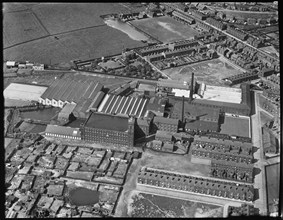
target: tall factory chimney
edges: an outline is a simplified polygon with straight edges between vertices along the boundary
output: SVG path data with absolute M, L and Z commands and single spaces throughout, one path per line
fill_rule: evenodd
M 193 99 L 194 85 L 194 72 L 192 72 L 191 84 L 190 91 L 190 97 L 189 98 L 191 102 Z
M 182 97 L 182 117 L 181 115 L 182 119 L 181 117 L 182 125 L 184 122 L 184 105 L 185 99 L 183 95 Z

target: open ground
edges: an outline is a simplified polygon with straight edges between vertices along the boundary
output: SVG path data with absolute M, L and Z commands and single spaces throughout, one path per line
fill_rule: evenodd
M 198 63 L 194 64 L 186 65 L 178 67 L 165 70 L 162 71 L 171 78 L 177 80 L 186 81 L 190 81 L 191 77 L 191 73 L 194 72 L 196 80 L 201 83 L 201 82 L 205 83 L 209 85 L 222 86 L 227 86 L 223 80 L 221 79 L 234 75 L 242 73 L 241 71 L 235 69 L 227 63 L 218 59 L 213 59 L 215 60 L 211 60 Z
M 138 20 L 131 21 L 130 23 L 155 38 L 164 43 L 166 43 L 178 40 L 187 39 L 193 38 L 198 32 L 190 27 L 191 26 L 186 26 L 180 22 L 177 21 L 170 17 L 166 16 L 161 16 L 163 17 L 154 18 L 150 18 Z
M 250 122 L 248 118 L 246 117 L 237 117 L 229 116 L 225 115 L 224 123 L 221 125 L 221 129 L 220 133 L 225 134 L 240 136 L 245 137 L 250 137 Z
M 120 4 L 109 3 L 81 4 L 56 4 L 56 8 L 53 4 L 48 4 L 44 3 L 25 6 L 18 3 L 16 7 L 23 8 L 18 11 L 9 11 L 12 7 L 6 2 L 6 10 L 3 15 L 4 25 L 3 40 L 4 38 L 4 60 L 26 60 L 48 64 L 56 64 L 78 59 L 82 60 L 117 54 L 121 52 L 123 48 L 132 48 L 144 46 L 144 43 L 130 39 L 126 34 L 110 27 L 106 25 L 100 15 L 124 12 L 129 10 Z
M 280 178 L 279 180 L 280 172 L 280 163 L 278 163 L 276 164 L 270 165 L 265 167 L 266 172 L 267 190 L 268 206 L 269 212 L 273 212 L 273 208 L 272 206 L 273 202 L 274 204 L 273 199 L 279 198 L 279 186 Z
M 131 202 L 128 206 L 128 213 L 129 217 L 192 217 L 223 217 L 223 207 L 213 204 L 209 204 L 192 201 L 157 195 L 145 193 L 135 192 L 131 198 Z

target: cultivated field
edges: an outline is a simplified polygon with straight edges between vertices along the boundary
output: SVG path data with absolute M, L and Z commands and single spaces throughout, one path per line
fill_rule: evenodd
M 245 117 L 245 118 L 236 117 L 228 116 L 225 115 L 224 123 L 221 125 L 221 129 L 220 133 L 225 134 L 240 136 L 245 137 L 249 137 L 250 132 L 250 128 L 249 119 Z
M 131 199 L 132 203 L 128 205 L 128 213 L 129 217 L 171 217 L 175 218 L 182 217 L 192 218 L 197 217 L 223 217 L 223 207 L 215 205 L 186 200 L 179 199 L 162 196 L 144 193 L 134 193 Z
M 138 28 L 155 38 L 165 43 L 174 41 L 178 40 L 187 39 L 191 38 L 198 33 L 197 31 L 193 29 L 189 26 L 187 26 L 177 21 L 170 17 L 164 16 L 156 18 L 150 18 L 132 21 L 129 23 L 131 23 Z
M 280 178 L 279 180 L 280 172 L 280 163 L 275 164 L 271 165 L 265 167 L 266 171 L 267 188 L 268 206 L 269 212 L 272 212 L 273 210 L 272 203 L 273 205 L 273 199 L 279 198 L 279 184 Z
M 215 60 L 206 61 L 194 64 L 168 69 L 163 71 L 166 74 L 171 78 L 177 80 L 186 81 L 190 81 L 191 77 L 191 73 L 194 72 L 197 82 L 201 82 L 205 83 L 209 85 L 220 86 L 227 86 L 223 80 L 220 80 L 223 78 L 242 73 L 240 70 L 235 69 L 227 63 L 218 59 L 213 59 Z
M 65 34 L 57 35 L 58 39 L 57 41 L 54 37 L 48 37 L 23 44 L 4 50 L 4 59 L 9 60 L 28 60 L 48 64 L 57 64 L 68 61 L 78 59 L 84 60 L 121 53 L 123 48 L 132 48 L 144 46 L 145 44 L 141 42 L 130 39 L 127 34 L 120 31 L 104 25 L 99 27 L 80 30 Z
M 100 14 L 101 15 L 124 12 L 128 12 L 128 9 L 121 5 L 116 3 L 85 3 L 81 4 L 59 3 L 51 3 L 47 4 L 40 4 L 33 7 L 32 9 L 41 21 L 50 34 L 57 34 L 61 33 L 94 26 L 105 25 L 105 24 L 102 18 L 100 18 Z
M 15 45 L 16 44 L 30 41 L 39 38 L 43 37 L 48 35 L 48 34 L 31 11 L 23 11 L 19 12 L 9 13 L 4 13 L 3 20 L 3 44 L 4 48 Z

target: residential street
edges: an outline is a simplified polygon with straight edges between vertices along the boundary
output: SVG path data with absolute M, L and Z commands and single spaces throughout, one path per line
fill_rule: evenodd
M 256 161 L 254 165 L 254 170 L 256 170 L 260 169 L 260 170 L 259 174 L 255 175 L 254 182 L 254 188 L 259 190 L 258 196 L 259 198 L 255 200 L 254 204 L 256 208 L 259 208 L 261 216 L 262 215 L 267 215 L 267 201 L 266 188 L 265 167 L 266 163 L 264 159 L 262 144 L 261 124 L 260 119 L 260 110 L 258 107 L 258 95 L 255 91 L 255 99 L 256 107 L 255 105 L 256 113 L 256 114 L 251 116 L 252 124 L 252 138 L 253 146 L 257 147 L 257 151 L 254 154 L 254 158 Z

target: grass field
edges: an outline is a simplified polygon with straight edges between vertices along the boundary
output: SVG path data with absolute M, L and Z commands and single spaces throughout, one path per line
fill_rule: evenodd
M 11 5 L 7 3 L 3 15 L 3 34 L 4 48 L 9 46 L 4 51 L 4 60 L 26 60 L 48 64 L 56 64 L 68 62 L 75 59 L 82 59 L 80 60 L 95 58 L 108 55 L 113 55 L 121 52 L 123 48 L 132 48 L 144 46 L 144 43 L 130 39 L 126 34 L 107 26 L 104 22 L 100 15 L 124 12 L 130 11 L 121 4 L 111 3 L 101 3 L 65 4 L 61 3 L 53 4 L 44 3 L 36 4 L 21 4 Z M 16 9 L 13 10 L 14 5 Z
M 230 76 L 242 73 L 240 70 L 235 69 L 224 61 L 222 61 L 219 59 L 213 59 L 215 60 L 206 61 L 190 65 L 187 65 L 179 67 L 169 69 L 162 71 L 166 74 L 173 79 L 177 80 L 186 81 L 190 81 L 191 77 L 191 73 L 194 72 L 195 74 L 196 81 L 205 83 L 209 85 L 222 86 L 227 86 L 222 79 Z
M 183 39 L 187 39 L 191 38 L 198 33 L 197 31 L 193 29 L 189 26 L 187 26 L 177 21 L 170 17 L 164 16 L 156 18 L 150 18 L 132 21 L 131 22 L 132 24 L 153 37 L 165 43 Z
M 48 34 L 33 14 L 32 12 L 28 11 L 20 11 L 22 12 L 8 13 L 4 13 L 3 20 L 3 44 L 4 48 L 16 44 L 36 39 L 42 37 L 47 36 Z
M 223 217 L 223 207 L 215 205 L 198 202 L 167 197 L 144 193 L 137 193 L 132 195 L 132 203 L 128 205 L 129 213 L 128 211 L 130 217 L 169 217 L 173 218 L 184 217 L 188 218 L 201 217 Z
M 250 134 L 249 128 L 250 130 L 249 119 L 247 118 L 242 118 L 229 116 L 225 116 L 224 122 L 221 126 L 221 130 L 220 133 L 225 134 L 240 136 L 245 137 L 249 137 L 249 132 Z
M 122 48 L 133 48 L 146 45 L 144 43 L 130 39 L 126 34 L 105 25 L 103 26 L 76 31 L 56 36 L 60 39 L 58 41 L 53 37 L 48 37 L 23 44 L 4 50 L 4 59 L 9 60 L 29 60 L 35 62 L 39 62 L 47 64 L 56 64 L 76 59 L 82 59 L 80 60 L 102 57 L 100 56 L 114 55 L 122 52 Z
M 100 15 L 110 14 L 113 13 L 128 12 L 128 9 L 119 4 L 111 3 L 85 3 L 81 4 L 59 3 L 51 3 L 47 4 L 40 4 L 33 7 L 33 10 L 47 30 L 52 34 L 56 34 L 84 28 L 96 26 L 101 25 L 105 25 L 102 18 L 100 18 Z
M 26 4 L 20 3 L 12 3 L 8 2 L 10 3 L 3 3 L 3 12 L 5 13 L 10 12 L 14 12 L 27 10 L 34 6 L 35 5 L 40 4 L 38 3 L 24 3 Z
M 280 167 L 280 163 L 275 164 L 271 165 L 265 167 L 266 171 L 267 189 L 268 204 L 269 212 L 271 212 L 273 211 L 272 202 L 273 204 L 273 199 L 279 198 L 279 187 Z

